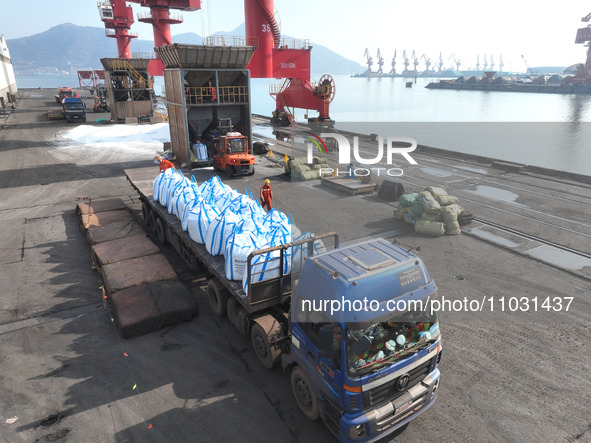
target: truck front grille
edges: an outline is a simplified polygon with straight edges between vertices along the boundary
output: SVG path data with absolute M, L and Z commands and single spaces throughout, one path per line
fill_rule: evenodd
M 396 386 L 399 379 L 399 377 L 363 393 L 364 407 L 370 407 L 375 406 L 387 400 L 391 401 L 399 397 L 422 380 L 427 375 L 433 370 L 436 357 L 434 357 L 409 371 L 410 380 L 404 390 L 398 391 Z

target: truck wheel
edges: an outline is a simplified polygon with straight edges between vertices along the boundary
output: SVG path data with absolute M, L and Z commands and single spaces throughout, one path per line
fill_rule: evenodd
M 270 369 L 278 363 L 281 353 L 281 349 L 273 349 L 269 341 L 269 335 L 274 333 L 272 330 L 270 334 L 268 334 L 259 323 L 254 323 L 251 332 L 251 342 L 256 355 L 258 359 L 266 368 Z
M 164 245 L 168 244 L 164 223 L 161 218 L 156 218 L 155 223 L 155 233 L 158 240 L 162 245 Z
M 228 292 L 219 282 L 216 278 L 211 278 L 208 282 L 207 288 L 208 298 L 209 304 L 213 313 L 217 316 L 222 317 L 226 315 L 227 311 L 227 303 L 229 296 Z
M 150 211 L 148 215 L 148 226 L 151 232 L 155 232 L 156 228 L 156 216 L 154 212 L 155 211 Z
M 232 167 L 228 165 L 225 169 L 225 173 L 228 178 L 232 178 L 234 174 L 233 167 Z
M 247 175 L 251 176 L 254 175 L 255 171 L 255 169 L 253 165 L 252 172 Z
M 150 209 L 149 205 L 145 200 L 142 204 L 142 216 L 144 220 L 144 221 L 147 225 L 149 222 L 149 217 Z
M 298 365 L 291 371 L 291 384 L 293 393 L 300 408 L 306 417 L 311 420 L 316 420 L 319 416 L 319 407 L 318 400 L 312 386 L 312 384 L 302 369 Z

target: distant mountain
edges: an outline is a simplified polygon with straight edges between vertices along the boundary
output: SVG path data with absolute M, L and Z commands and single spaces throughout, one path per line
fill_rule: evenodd
M 83 27 L 68 23 L 64 23 L 41 33 L 26 37 L 7 40 L 15 73 L 23 75 L 32 74 L 62 73 L 88 69 L 103 69 L 99 59 L 117 57 L 116 39 L 106 37 L 104 28 L 98 27 Z M 352 72 L 362 72 L 364 68 L 359 64 L 337 54 L 326 47 L 313 43 L 311 66 L 313 74 L 348 74 Z M 193 33 L 182 33 L 172 37 L 173 43 L 203 44 L 203 37 Z M 153 41 L 134 39 L 131 43 L 131 53 L 153 52 Z M 244 35 L 244 23 L 232 31 L 215 33 L 217 35 Z

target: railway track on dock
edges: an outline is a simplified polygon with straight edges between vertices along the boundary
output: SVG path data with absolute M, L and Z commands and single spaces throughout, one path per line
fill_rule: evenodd
M 502 231 L 529 240 L 544 244 L 569 253 L 591 260 L 591 255 L 582 251 L 571 248 L 558 243 L 525 233 L 525 232 L 504 226 L 497 223 L 485 220 L 474 216 L 473 221 L 480 223 L 483 225 L 494 228 L 497 230 Z

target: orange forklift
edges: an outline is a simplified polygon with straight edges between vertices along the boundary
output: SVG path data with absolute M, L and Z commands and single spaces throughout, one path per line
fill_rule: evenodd
M 236 175 L 253 175 L 255 171 L 254 165 L 255 161 L 255 157 L 250 153 L 248 137 L 244 136 L 239 132 L 232 131 L 232 127 L 230 119 L 219 119 L 219 125 L 218 130 L 213 133 L 209 144 L 213 142 L 213 165 L 215 170 L 220 171 L 224 171 L 227 177 L 230 178 Z

